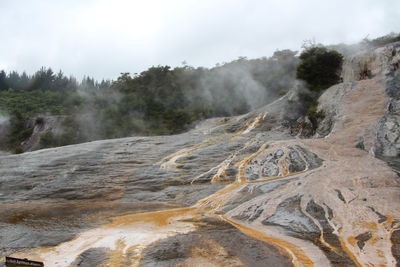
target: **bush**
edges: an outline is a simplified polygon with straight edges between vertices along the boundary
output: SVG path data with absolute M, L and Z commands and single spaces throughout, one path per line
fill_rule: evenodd
M 341 68 L 343 61 L 343 56 L 339 52 L 332 50 L 328 50 L 327 48 L 319 46 L 312 46 L 303 51 L 300 55 L 300 63 L 297 67 L 296 77 L 305 81 L 311 91 L 320 92 L 325 89 L 331 86 L 340 82 L 340 74 Z
M 41 148 L 47 148 L 54 147 L 58 146 L 58 143 L 56 139 L 51 131 L 49 131 L 42 133 L 40 136 L 40 144 Z
M 14 153 L 16 154 L 20 154 L 25 152 L 24 151 L 22 147 L 23 146 L 16 146 L 14 149 Z
M 307 111 L 307 116 L 311 122 L 313 131 L 315 131 L 318 127 L 319 122 L 323 120 L 325 118 L 325 114 L 322 110 L 318 111 L 317 109 L 318 103 L 316 100 L 316 102 L 310 105 Z
M 33 128 L 27 126 L 27 118 L 22 115 L 18 112 L 14 112 L 11 116 L 10 121 L 10 131 L 7 137 L 6 143 L 10 150 L 15 150 L 16 146 L 20 145 L 23 141 L 27 140 L 31 136 L 33 132 Z

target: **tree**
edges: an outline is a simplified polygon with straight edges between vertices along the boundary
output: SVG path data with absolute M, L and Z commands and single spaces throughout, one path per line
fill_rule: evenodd
M 38 71 L 36 72 L 32 79 L 31 86 L 30 84 L 29 90 L 35 90 L 39 89 L 44 90 L 57 90 L 57 88 L 54 88 L 55 75 L 51 68 L 45 69 L 47 68 L 43 67 Z
M 338 52 L 334 50 L 328 50 L 327 48 L 320 46 L 310 46 L 300 54 L 300 58 L 301 62 L 297 67 L 296 75 L 298 79 L 304 80 L 307 84 L 310 90 L 314 91 L 319 92 L 339 82 L 340 80 L 340 74 L 341 68 L 343 61 L 343 56 Z
M 6 81 L 7 76 L 6 78 L 6 74 L 3 69 L 1 72 L 0 70 L 0 91 L 5 90 L 9 89 L 8 88 L 7 79 Z

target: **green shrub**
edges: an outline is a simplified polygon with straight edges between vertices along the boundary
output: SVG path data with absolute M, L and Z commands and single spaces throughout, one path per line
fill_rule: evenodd
M 33 132 L 33 128 L 28 128 L 24 129 L 20 132 L 18 133 L 17 138 L 18 140 L 22 142 L 22 141 L 26 140 L 31 136 Z
M 16 154 L 20 154 L 24 152 L 23 148 L 20 146 L 16 146 L 14 149 L 14 153 Z
M 318 111 L 317 109 L 318 103 L 315 105 L 313 105 L 309 106 L 307 113 L 307 115 L 312 124 L 314 132 L 317 129 L 319 122 L 323 120 L 325 118 L 325 114 L 322 110 Z
M 312 46 L 303 51 L 300 55 L 300 63 L 297 67 L 296 75 L 298 79 L 304 80 L 307 84 L 310 90 L 317 92 L 320 92 L 325 89 L 331 86 L 340 82 L 340 74 L 341 68 L 343 61 L 343 56 L 339 52 L 332 50 L 328 50 L 327 48 L 319 46 Z
M 300 102 L 303 104 L 304 108 L 303 112 L 308 118 L 310 122 L 310 124 L 303 122 L 300 123 L 300 128 L 310 128 L 311 130 L 310 134 L 313 135 L 318 127 L 318 124 L 325 118 L 325 114 L 322 110 L 318 111 L 318 98 L 319 94 L 316 92 L 306 92 L 308 93 L 304 93 L 300 94 Z
M 42 133 L 40 136 L 40 141 L 39 141 L 41 148 L 45 148 L 54 147 L 58 145 L 58 143 L 56 139 L 51 131 L 49 131 Z
M 6 143 L 10 150 L 15 150 L 15 147 L 19 145 L 24 141 L 28 139 L 32 134 L 33 132 L 33 128 L 27 126 L 27 118 L 22 115 L 18 112 L 14 112 L 11 116 L 10 121 L 10 131 L 7 137 Z

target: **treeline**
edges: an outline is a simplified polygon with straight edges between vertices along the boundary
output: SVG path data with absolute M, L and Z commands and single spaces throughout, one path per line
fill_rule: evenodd
M 0 129 L 0 147 L 3 149 L 13 150 L 17 152 L 21 152 L 25 149 L 20 145 L 32 135 L 34 125 L 31 121 L 44 122 L 43 117 L 57 115 L 78 116 L 86 105 L 87 99 L 83 96 L 81 92 L 91 92 L 91 95 L 111 87 L 111 81 L 104 81 L 98 82 L 89 77 L 85 77 L 79 82 L 73 77 L 67 77 L 60 71 L 55 74 L 51 68 L 42 68 L 34 74 L 30 76 L 25 73 L 20 74 L 14 71 L 7 74 L 5 71 L 0 71 L 0 116 L 1 120 Z M 43 147 L 50 146 L 63 145 L 80 142 L 88 139 L 84 139 L 79 134 L 79 128 L 75 128 L 76 123 L 72 123 L 75 130 L 71 131 L 71 121 L 69 118 L 64 124 L 58 135 L 53 137 L 54 140 L 47 145 L 44 143 Z M 49 136 L 53 134 L 49 132 L 44 136 Z M 69 127 L 71 134 L 63 134 L 68 132 Z
M 102 80 L 100 83 L 89 77 L 84 77 L 82 81 L 78 82 L 73 76 L 68 77 L 60 70 L 57 74 L 50 68 L 43 67 L 32 75 L 28 75 L 24 72 L 20 74 L 14 70 L 7 74 L 4 70 L 0 71 L 0 91 L 11 89 L 22 91 L 29 91 L 40 90 L 49 91 L 72 90 L 76 90 L 80 88 L 97 89 L 102 89 L 110 87 L 112 81 L 106 80 Z
M 8 118 L 8 137 L 2 140 L 3 147 L 18 152 L 25 150 L 22 144 L 30 137 L 36 124 L 44 123 L 47 116 L 62 115 L 62 123 L 57 131 L 52 130 L 41 133 L 40 141 L 41 147 L 51 147 L 88 141 L 137 135 L 157 135 L 178 133 L 189 129 L 196 121 L 210 117 L 242 114 L 274 100 L 288 91 L 294 84 L 298 59 L 294 51 L 284 50 L 275 52 L 271 58 L 248 59 L 243 57 L 228 63 L 221 64 L 209 69 L 200 67 L 196 68 L 186 65 L 181 67 L 157 66 L 137 74 L 122 73 L 117 80 L 98 82 L 88 76 L 79 82 L 73 77 L 67 77 L 62 72 L 54 73 L 50 68 L 42 68 L 33 75 L 0 72 L 0 115 Z

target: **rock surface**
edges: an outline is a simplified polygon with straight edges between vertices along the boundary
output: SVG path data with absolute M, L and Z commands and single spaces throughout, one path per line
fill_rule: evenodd
M 320 107 L 327 115 L 320 125 L 314 138 L 306 139 L 293 138 L 284 121 L 295 121 L 304 111 L 298 100 L 301 85 L 269 105 L 242 116 L 211 119 L 203 122 L 190 132 L 175 136 L 137 137 L 100 141 L 15 155 L 0 156 L 0 245 L 3 254 L 44 261 L 47 266 L 394 266 L 399 263 L 400 193 L 400 179 L 391 167 L 375 156 L 384 156 L 394 162 L 398 159 L 399 118 L 398 69 L 399 44 L 395 43 L 368 53 L 358 55 L 346 61 L 343 71 L 344 82 L 328 89 L 319 99 Z M 365 68 L 371 72 L 367 78 L 359 74 Z

